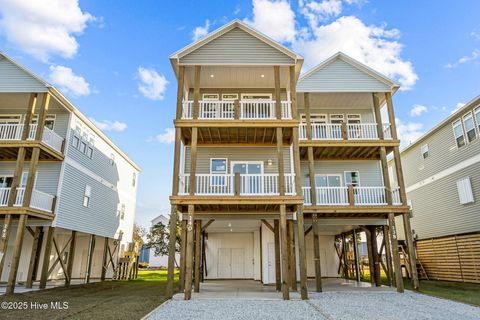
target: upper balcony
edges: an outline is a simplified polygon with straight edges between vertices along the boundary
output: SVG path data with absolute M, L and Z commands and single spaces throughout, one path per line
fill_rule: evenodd
M 264 99 L 260 100 L 220 100 L 216 101 L 208 100 L 199 100 L 199 114 L 198 119 L 203 120 L 240 120 L 272 120 L 277 119 L 277 114 L 276 101 Z M 182 102 L 182 119 L 193 119 L 193 100 Z M 281 119 L 292 119 L 291 101 L 281 101 Z
M 380 140 L 378 133 L 377 123 L 311 123 L 311 139 L 315 141 L 340 141 L 344 140 L 355 141 L 363 141 Z M 385 140 L 392 140 L 390 125 L 389 123 L 382 124 L 383 138 Z M 303 121 L 299 127 L 299 134 L 300 140 L 307 140 L 307 124 Z
M 23 124 L 0 124 L 0 141 L 21 141 L 22 131 L 23 133 L 24 126 Z M 52 130 L 46 127 L 44 127 L 41 141 L 50 147 L 57 152 L 61 153 L 64 139 Z M 31 124 L 29 130 L 27 141 L 34 141 L 37 129 L 37 124 Z

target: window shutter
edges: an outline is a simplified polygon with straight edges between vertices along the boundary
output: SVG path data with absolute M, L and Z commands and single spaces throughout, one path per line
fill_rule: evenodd
M 466 177 L 457 181 L 457 187 L 459 196 L 460 204 L 464 204 L 473 203 L 474 201 L 470 178 Z

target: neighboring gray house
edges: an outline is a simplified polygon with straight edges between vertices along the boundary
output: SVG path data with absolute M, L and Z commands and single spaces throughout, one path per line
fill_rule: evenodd
M 480 95 L 448 117 L 413 143 L 406 147 L 401 153 L 407 196 L 412 208 L 411 226 L 417 241 L 418 256 L 430 277 L 451 280 L 479 282 L 480 278 Z M 389 169 L 394 181 L 393 169 L 394 165 L 391 160 Z M 403 238 L 402 228 L 398 228 L 399 238 Z
M 41 280 L 40 286 L 44 287 L 48 279 L 64 279 L 68 282 L 75 278 L 104 278 L 112 275 L 112 267 L 116 262 L 115 258 L 132 238 L 139 167 L 58 91 L 54 87 L 16 63 L 4 54 L 0 54 L 0 223 L 2 229 L 0 245 L 0 281 L 7 282 L 7 292 L 12 292 L 16 282 L 23 282 L 30 288 L 33 281 Z

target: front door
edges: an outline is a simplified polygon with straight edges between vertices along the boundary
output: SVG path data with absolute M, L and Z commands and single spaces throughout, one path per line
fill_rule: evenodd
M 268 265 L 268 270 L 267 275 L 268 283 L 275 283 L 276 281 L 275 268 L 275 243 L 273 242 L 269 242 L 268 245 L 267 249 Z
M 231 170 L 232 174 L 240 173 L 241 177 L 241 185 L 240 192 L 243 194 L 259 194 L 263 193 L 263 176 L 262 178 L 263 170 L 263 161 L 232 161 L 231 167 L 232 166 Z

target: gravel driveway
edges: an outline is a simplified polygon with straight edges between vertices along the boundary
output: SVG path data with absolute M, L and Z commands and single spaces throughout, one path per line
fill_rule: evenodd
M 458 319 L 467 320 L 480 319 L 480 308 L 464 304 L 410 292 L 399 294 L 392 292 L 328 292 L 320 294 L 311 293 L 309 301 L 293 300 L 288 301 L 276 300 L 225 299 L 196 299 L 190 301 L 176 300 L 169 301 L 149 315 L 147 319 L 173 319 L 177 320 L 190 319 L 202 320 L 229 319 L 290 319 L 376 319 L 443 319 L 447 320 Z

